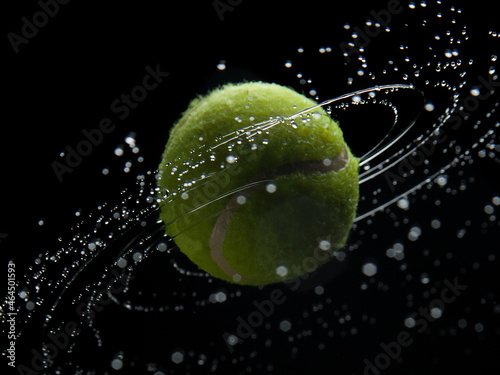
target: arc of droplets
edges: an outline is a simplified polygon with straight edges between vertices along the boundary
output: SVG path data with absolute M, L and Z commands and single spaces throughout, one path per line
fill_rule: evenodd
M 289 116 L 259 122 L 226 134 L 217 139 L 215 145 L 207 148 L 206 145 L 199 146 L 199 150 L 208 153 L 217 148 L 239 139 L 241 135 L 245 134 L 247 140 L 251 140 L 256 135 L 268 130 L 281 123 L 294 120 L 318 108 L 327 106 L 333 103 L 364 94 L 375 91 L 394 90 L 404 89 L 409 90 L 417 90 L 413 85 L 403 84 L 388 84 L 362 89 L 341 95 L 332 99 L 329 99 Z M 416 118 L 408 125 L 395 137 L 382 147 L 385 141 L 389 139 L 398 121 L 397 113 L 395 113 L 393 124 L 385 136 L 374 146 L 360 158 L 360 166 L 362 166 L 388 149 L 398 141 L 415 124 Z M 180 198 L 179 192 L 182 191 L 188 194 L 210 182 L 212 178 L 219 174 L 224 172 L 226 168 L 232 168 L 233 164 L 222 170 L 206 175 L 191 181 L 191 187 L 184 189 L 180 186 L 173 196 L 162 198 L 160 207 Z M 215 197 L 172 220 L 166 226 L 170 225 L 186 216 L 203 208 L 217 201 L 254 186 L 270 182 L 269 178 L 263 180 L 255 181 Z M 368 179 L 362 179 L 359 184 L 365 183 Z M 187 230 L 199 224 L 195 223 L 185 230 Z M 219 212 L 210 217 L 219 215 Z M 359 176 L 364 176 L 367 172 Z
M 402 84 L 390 84 L 386 85 L 381 85 L 359 90 L 336 97 L 335 98 L 326 100 L 311 107 L 307 108 L 292 115 L 276 119 L 269 120 L 254 124 L 247 127 L 228 134 L 222 137 L 232 136 L 232 138 L 227 139 L 210 148 L 210 150 L 217 148 L 239 138 L 239 134 L 254 131 L 254 133 L 247 134 L 247 138 L 252 138 L 257 132 L 269 129 L 280 123 L 295 119 L 318 108 L 327 106 L 335 102 L 343 100 L 370 92 L 395 89 L 408 89 L 415 90 L 414 85 Z M 388 136 L 388 134 L 380 143 L 375 146 L 366 154 L 361 157 L 362 160 L 368 157 L 370 153 L 378 147 Z
M 246 139 L 251 139 L 262 131 L 266 131 L 279 124 L 288 121 L 292 121 L 318 108 L 327 106 L 335 102 L 340 101 L 356 96 L 375 91 L 406 89 L 417 90 L 413 85 L 401 84 L 393 84 L 391 85 L 383 85 L 359 90 L 324 101 L 290 116 L 260 122 L 227 134 L 221 137 L 219 143 L 205 150 L 209 151 L 238 139 L 241 134 L 246 134 Z M 450 113 L 442 120 L 424 137 L 416 144 L 406 152 L 401 154 L 397 158 L 396 154 L 359 174 L 359 184 L 361 185 L 387 171 L 415 152 L 433 137 L 435 132 L 442 128 L 451 117 L 453 113 Z M 393 124 L 384 137 L 373 147 L 360 158 L 360 167 L 386 152 L 400 141 L 405 134 L 416 124 L 417 116 L 397 134 L 390 138 L 398 122 L 398 117 L 396 112 Z M 418 190 L 448 169 L 456 165 L 459 159 L 463 159 L 464 155 L 462 154 L 440 169 L 414 186 L 375 208 L 356 217 L 354 222 L 360 221 L 380 211 L 393 204 L 403 197 L 408 195 Z M 172 221 L 168 225 L 197 210 L 226 197 L 253 186 L 270 182 L 267 178 L 266 180 L 256 181 L 215 197 L 200 206 L 195 208 Z M 189 192 L 199 187 L 196 182 L 206 179 L 204 183 L 208 183 L 213 176 L 224 171 L 220 171 L 192 182 L 194 186 L 183 191 Z M 176 199 L 180 196 L 175 196 L 166 200 L 163 204 Z M 186 230 L 198 225 L 196 223 Z M 219 212 L 212 216 L 218 216 Z
M 150 250 L 164 235 L 163 223 L 157 219 L 152 225 L 148 225 L 143 228 L 130 239 L 126 238 L 126 244 L 121 247 L 114 259 L 119 259 L 124 253 L 132 251 L 140 245 L 146 255 Z M 70 289 L 76 279 L 93 263 L 100 259 L 100 256 L 107 252 L 114 242 L 119 241 L 122 234 L 122 233 L 112 238 L 111 243 L 98 247 L 91 257 L 83 260 L 82 264 L 79 263 L 77 269 L 70 278 L 66 281 L 65 286 L 59 293 L 56 293 L 55 299 L 50 308 L 50 312 L 55 312 L 59 304 Z M 130 223 L 136 222 L 135 225 L 141 225 L 136 221 L 144 222 L 158 211 L 154 205 L 144 209 L 134 217 L 129 219 Z M 43 332 L 47 333 L 53 317 L 50 313 L 47 314 L 42 326 Z M 105 267 L 105 273 L 109 272 L 108 267 Z M 129 232 L 126 232 L 122 235 L 125 235 Z M 130 195 L 129 199 L 133 198 Z M 99 282 L 96 287 L 101 283 Z
M 377 86 L 352 92 L 320 103 L 290 116 L 263 121 L 224 135 L 217 139 L 215 145 L 208 148 L 204 145 L 200 146 L 199 150 L 209 152 L 219 147 L 239 139 L 244 134 L 249 141 L 256 135 L 268 130 L 280 123 L 295 119 L 320 107 L 326 106 L 335 102 L 366 93 L 376 91 L 386 90 L 409 89 L 416 90 L 413 85 L 403 84 Z M 407 157 L 415 152 L 431 138 L 437 130 L 441 128 L 452 115 L 448 113 L 448 116 L 434 127 L 432 131 L 422 138 L 412 148 L 406 147 L 407 151 L 403 154 L 403 149 L 374 166 L 360 173 L 360 185 L 378 176 L 396 165 Z M 364 166 L 377 157 L 385 153 L 401 139 L 415 124 L 416 118 L 393 137 L 389 139 L 397 123 L 398 119 L 396 108 L 392 108 L 395 112 L 395 118 L 391 128 L 381 141 L 361 157 L 360 166 Z M 381 210 L 394 203 L 402 197 L 412 193 L 431 181 L 440 174 L 457 164 L 459 160 L 464 158 L 463 153 L 438 171 L 411 188 L 372 210 L 357 217 L 354 221 L 359 221 Z M 196 208 L 173 220 L 173 222 L 214 202 L 258 184 L 270 181 L 264 180 L 248 184 L 216 197 Z M 192 180 L 191 187 L 184 189 L 178 189 L 188 193 L 210 182 L 211 178 L 222 172 L 220 171 Z M 162 204 L 166 204 L 180 197 L 178 193 L 162 200 Z M 215 212 L 214 216 L 220 214 Z
M 215 145 L 206 149 L 204 145 L 199 147 L 205 151 L 209 152 L 216 148 L 238 139 L 244 133 L 248 139 L 252 139 L 255 135 L 268 130 L 280 123 L 288 121 L 292 121 L 318 108 L 327 106 L 333 103 L 374 91 L 406 89 L 416 90 L 413 85 L 399 84 L 391 84 L 372 87 L 345 94 L 332 99 L 326 100 L 316 105 L 286 117 L 268 120 L 255 124 L 249 126 L 227 134 L 221 137 L 219 142 Z M 389 136 L 397 123 L 397 114 L 395 118 L 390 130 L 379 143 L 361 157 L 361 166 L 390 148 L 414 125 L 414 121 L 406 127 L 394 138 L 389 141 L 384 147 L 380 147 Z M 197 211 L 218 200 L 223 199 L 234 194 L 247 189 L 271 181 L 268 179 L 255 181 L 220 195 L 195 208 L 173 220 L 170 224 L 193 212 Z M 85 260 L 79 268 L 67 282 L 68 286 L 72 284 L 84 269 L 97 259 L 108 246 L 104 246 L 99 248 L 93 256 Z M 141 232 L 125 245 L 121 251 L 117 256 L 122 256 L 125 252 L 129 252 L 139 245 L 144 245 L 145 240 L 141 239 L 145 232 Z M 197 180 L 193 181 L 193 187 L 183 191 L 188 192 L 201 187 L 205 183 L 210 182 L 211 178 L 224 171 L 220 171 L 202 177 Z M 370 212 L 356 218 L 356 222 L 384 208 L 398 200 L 399 196 Z M 57 297 L 50 310 L 54 312 L 59 303 L 69 288 L 65 288 Z M 163 233 L 163 227 L 162 222 L 157 221 L 153 233 L 148 238 L 154 237 L 160 233 Z M 161 205 L 166 204 L 174 200 L 180 198 L 178 194 L 171 198 L 162 200 Z M 148 212 L 143 218 L 146 218 L 156 212 L 156 208 Z M 50 314 L 47 320 L 43 328 L 47 328 L 50 321 Z M 369 178 L 360 180 L 360 184 L 366 182 Z M 371 178 L 381 173 L 379 169 Z M 400 196 L 404 196 L 411 191 L 407 191 Z M 421 186 L 420 184 L 413 189 L 415 190 Z M 153 244 L 148 244 L 149 250 Z M 198 182 L 205 180 L 201 185 Z M 376 168 L 372 167 L 368 172 Z M 364 176 L 366 172 L 360 175 Z M 221 213 L 215 213 L 215 216 Z M 388 168 L 387 166 L 382 172 Z M 193 226 L 197 226 L 196 222 Z
M 428 177 L 421 183 L 415 186 L 404 193 L 385 203 L 376 209 L 381 210 L 397 201 L 401 197 L 412 193 L 422 187 L 422 185 L 432 181 L 433 178 L 456 165 L 461 160 L 467 158 L 466 154 L 463 153 L 457 157 L 450 163 L 441 169 L 433 175 Z M 374 166 L 367 171 L 359 175 L 362 176 L 362 183 L 364 183 L 368 177 L 373 178 L 381 173 Z M 388 145 L 385 145 L 380 148 L 375 150 L 377 152 L 369 159 L 371 160 L 377 156 L 387 151 L 392 146 Z M 396 154 L 390 160 L 396 160 L 396 163 L 391 163 L 391 167 L 395 165 L 405 157 L 397 156 L 402 154 Z M 357 217 L 356 221 L 361 220 L 373 214 L 376 211 L 374 210 Z M 265 125 L 262 125 L 261 131 L 268 129 L 278 123 L 276 122 L 269 122 Z M 412 151 L 406 153 L 406 156 L 410 154 L 423 144 L 425 140 L 423 140 L 414 147 Z M 362 161 L 364 163 L 368 162 L 368 156 L 365 154 Z M 366 174 L 370 171 L 373 171 L 376 175 Z M 439 124 L 438 127 L 443 126 L 445 121 Z M 428 140 L 431 134 L 424 138 Z M 87 262 L 84 263 L 83 267 L 86 267 Z M 92 253 L 91 258 L 95 257 Z M 212 176 L 206 176 L 207 179 Z M 126 251 L 125 248 L 122 253 Z M 388 162 L 383 165 L 389 164 Z M 497 126 L 498 128 L 498 121 Z

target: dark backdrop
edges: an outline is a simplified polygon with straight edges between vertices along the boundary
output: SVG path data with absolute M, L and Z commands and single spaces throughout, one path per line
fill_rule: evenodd
M 107 1 L 101 2 L 73 0 L 65 5 L 60 5 L 58 13 L 27 42 L 20 45 L 17 54 L 6 36 L 11 31 L 20 33 L 23 15 L 29 18 L 40 8 L 35 1 L 14 3 L 2 12 L 3 94 L 2 126 L 0 131 L 1 205 L 0 221 L 2 268 L 12 256 L 20 268 L 28 266 L 40 251 L 56 246 L 57 237 L 62 236 L 73 223 L 75 210 L 91 211 L 130 184 L 137 173 L 155 168 L 162 152 L 170 127 L 193 97 L 225 82 L 248 80 L 272 81 L 302 89 L 291 72 L 282 67 L 289 58 L 309 70 L 322 100 L 346 92 L 343 58 L 339 52 L 322 65 L 310 67 L 311 62 L 296 55 L 297 47 L 316 49 L 322 46 L 338 47 L 343 23 L 362 24 L 372 9 L 385 9 L 387 1 L 351 2 L 235 1 L 220 19 L 212 1 L 140 2 Z M 473 313 L 481 315 L 488 332 L 481 336 L 473 330 L 454 339 L 449 336 L 440 339 L 438 327 L 428 337 L 421 336 L 403 358 L 404 373 L 425 374 L 473 372 L 499 363 L 494 357 L 499 355 L 498 309 L 492 307 L 497 303 L 496 272 L 493 266 L 485 266 L 482 271 L 462 279 L 473 289 L 461 300 L 456 314 L 448 317 L 456 320 L 486 294 L 491 294 L 484 311 L 475 308 Z M 159 86 L 122 121 L 115 121 L 115 128 L 60 181 L 53 169 L 53 161 L 61 161 L 59 155 L 68 145 L 74 147 L 83 139 L 82 131 L 97 128 L 101 119 L 116 116 L 110 109 L 110 103 L 143 81 L 147 66 L 170 73 Z M 347 345 L 349 353 L 342 353 L 342 347 L 336 347 L 332 362 L 325 353 L 316 360 L 313 354 L 293 363 L 286 360 L 290 354 L 287 349 L 274 351 L 277 373 L 306 373 L 310 370 L 325 374 L 362 372 L 363 364 L 348 362 L 376 356 L 377 349 L 358 340 L 355 347 Z M 462 197 L 448 203 L 447 209 L 454 210 L 466 200 L 471 209 L 469 217 L 481 216 L 480 197 L 500 191 L 493 176 L 498 174 L 498 163 L 492 161 L 476 165 L 469 171 L 479 182 Z M 460 5 L 470 16 L 471 32 L 482 32 L 495 26 L 495 12 L 487 2 L 464 2 Z M 463 264 L 478 260 L 467 253 L 482 249 L 486 255 L 498 250 L 498 236 L 478 232 L 474 238 L 459 245 Z M 129 174 L 121 172 L 124 160 L 114 155 L 114 150 L 133 131 L 145 165 L 134 164 Z M 382 253 L 389 241 L 382 238 L 378 249 L 375 241 L 357 261 Z M 400 328 L 394 328 L 395 313 L 377 323 L 390 332 L 385 339 L 389 341 Z M 382 310 L 391 310 L 390 297 L 370 296 L 363 303 L 380 305 Z M 409 213 L 414 218 L 425 217 L 430 207 L 418 207 Z M 382 220 L 374 223 L 375 232 L 383 233 L 386 222 Z M 444 238 L 428 238 L 428 243 L 440 242 L 445 249 L 449 244 Z M 311 304 L 294 297 L 292 308 L 300 309 L 302 303 Z M 383 277 L 396 283 L 401 274 L 387 275 Z M 343 299 L 350 294 L 340 286 L 336 286 Z M 221 60 L 226 60 L 227 70 L 216 69 Z M 398 365 L 393 365 L 386 373 L 400 373 Z M 450 236 L 455 237 L 456 226 L 450 223 Z M 481 56 L 481 45 L 470 54 Z M 110 175 L 102 175 L 102 168 L 109 168 Z M 171 365 L 169 352 L 164 361 Z M 246 352 L 244 362 L 252 363 Z M 245 371 L 240 362 L 236 371 Z M 426 250 L 416 245 L 415 252 Z M 339 73 L 324 75 L 325 70 Z

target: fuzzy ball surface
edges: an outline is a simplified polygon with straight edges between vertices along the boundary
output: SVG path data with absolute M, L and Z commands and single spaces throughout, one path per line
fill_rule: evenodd
M 281 85 L 259 82 L 226 85 L 192 101 L 172 130 L 159 167 L 159 186 L 161 194 L 161 207 L 160 216 L 166 227 L 166 233 L 173 238 L 180 250 L 201 269 L 213 276 L 230 282 L 248 285 L 265 285 L 290 279 L 315 270 L 330 259 L 333 253 L 345 245 L 355 216 L 359 194 L 358 179 L 358 159 L 353 156 L 338 125 L 317 102 Z

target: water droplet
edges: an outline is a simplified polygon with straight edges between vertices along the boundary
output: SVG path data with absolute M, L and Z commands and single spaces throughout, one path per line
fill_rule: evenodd
M 183 362 L 184 360 L 184 354 L 178 351 L 177 351 L 173 353 L 172 352 L 171 358 L 172 362 L 176 363 L 174 364 L 179 364 Z
M 119 358 L 116 358 L 112 360 L 111 365 L 112 369 L 117 370 L 121 370 L 123 367 L 123 360 Z
M 404 210 L 408 210 L 410 205 L 410 203 L 408 199 L 406 198 L 402 198 L 397 201 L 397 206 L 402 209 Z
M 440 186 L 442 187 L 446 185 L 448 181 L 446 176 L 445 176 L 442 175 L 437 178 L 436 179 L 436 183 Z
M 276 270 L 276 272 L 279 276 L 283 277 L 287 275 L 288 273 L 289 272 L 287 267 L 285 266 L 278 266 Z
M 437 307 L 433 307 L 432 309 L 431 307 L 430 314 L 431 316 L 436 319 L 440 318 L 442 315 L 442 311 L 441 309 Z
M 408 239 L 411 241 L 417 241 L 421 234 L 422 233 L 420 228 L 415 226 L 411 228 L 408 234 Z
M 224 60 L 220 60 L 218 64 L 217 65 L 217 69 L 221 71 L 225 70 L 226 68 L 226 61 Z
M 280 322 L 280 329 L 281 331 L 286 332 L 290 331 L 292 327 L 291 322 L 287 320 L 284 320 Z
M 373 263 L 367 263 L 362 266 L 362 273 L 369 277 L 370 277 L 374 276 L 377 272 L 378 271 L 377 266 Z
M 321 240 L 319 243 L 319 248 L 322 250 L 326 251 L 331 249 L 331 245 L 330 241 L 326 240 Z
M 277 188 L 277 187 L 274 183 L 270 183 L 266 185 L 266 190 L 268 193 L 272 193 L 276 192 Z
M 316 286 L 315 289 L 315 294 L 319 295 L 323 295 L 324 293 L 324 287 L 322 286 Z
M 28 301 L 25 305 L 26 309 L 30 311 L 34 309 L 35 305 L 35 303 L 31 301 Z
M 123 156 L 124 152 L 124 149 L 120 146 L 116 148 L 115 147 L 114 153 L 115 155 L 121 157 L 119 156 Z
M 480 91 L 479 87 L 474 87 L 470 90 L 470 94 L 473 96 L 478 96 L 480 95 Z
M 163 242 L 159 242 L 156 247 L 156 249 L 160 252 L 164 252 L 166 251 L 168 247 L 167 243 Z
M 236 202 L 241 205 L 245 204 L 247 199 L 244 195 L 241 195 L 236 198 Z
M 414 318 L 410 317 L 406 318 L 404 323 L 406 327 L 411 328 L 413 328 L 416 324 L 416 322 Z
M 479 333 L 483 332 L 484 328 L 483 324 L 481 323 L 477 323 L 476 325 L 475 323 L 474 330 Z
M 132 257 L 135 262 L 141 262 L 143 259 L 143 254 L 139 252 L 135 252 Z
M 431 221 L 431 227 L 435 229 L 439 229 L 441 226 L 441 221 L 437 219 L 435 219 Z
M 491 205 L 486 205 L 484 208 L 484 212 L 489 215 L 492 215 L 494 212 L 494 207 Z

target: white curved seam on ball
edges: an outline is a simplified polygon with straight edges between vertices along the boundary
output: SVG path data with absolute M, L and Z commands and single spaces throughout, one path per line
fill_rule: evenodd
M 233 210 L 240 206 L 237 201 L 238 196 L 243 194 L 234 194 L 226 205 L 225 211 L 220 214 L 214 226 L 209 242 L 212 258 L 221 270 L 234 279 L 249 281 L 253 280 L 244 277 L 231 267 L 224 255 L 223 246 L 227 230 L 230 224 L 233 213 Z M 349 160 L 349 153 L 345 144 L 343 149 L 334 159 L 327 159 L 331 161 L 331 165 L 328 166 L 327 171 L 331 171 L 338 172 L 346 166 Z M 253 186 L 245 190 L 254 190 L 257 186 Z M 264 175 L 268 178 L 268 173 Z M 322 167 L 326 167 L 323 163 Z
M 234 279 L 240 278 L 240 280 L 251 281 L 251 279 L 246 278 L 241 275 L 231 267 L 224 255 L 223 249 L 223 245 L 226 233 L 230 223 L 234 208 L 238 207 L 237 199 L 240 195 L 234 194 L 226 206 L 226 210 L 220 214 L 214 226 L 209 242 L 211 250 L 211 256 L 221 270 Z M 247 190 L 256 189 L 252 187 Z

